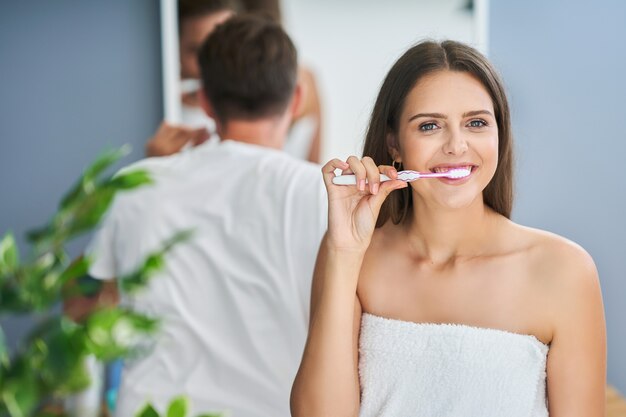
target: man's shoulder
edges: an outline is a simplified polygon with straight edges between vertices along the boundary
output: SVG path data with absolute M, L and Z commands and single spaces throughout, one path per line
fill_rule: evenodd
M 145 158 L 131 163 L 118 170 L 115 175 L 117 176 L 139 171 L 145 171 L 150 179 L 150 183 L 128 190 L 121 190 L 116 194 L 112 205 L 109 211 L 109 216 L 120 217 L 122 212 L 126 216 L 129 210 L 136 211 L 137 206 L 148 206 L 152 204 L 155 197 L 155 191 L 159 190 L 159 185 L 163 182 L 163 178 L 167 177 L 173 163 L 177 156 L 156 157 Z
M 145 170 L 152 179 L 154 183 L 141 188 L 120 199 L 126 202 L 138 200 L 149 200 L 148 196 L 153 196 L 182 187 L 186 190 L 193 190 L 195 186 L 204 188 L 210 185 L 222 188 L 227 185 L 252 183 L 257 187 L 279 190 L 292 189 L 297 195 L 310 193 L 323 194 L 323 181 L 320 165 L 294 157 L 281 150 L 231 141 L 226 141 L 214 147 L 202 149 L 194 149 L 171 156 L 147 158 L 135 162 L 120 170 L 120 174 L 136 170 Z
M 274 159 L 269 160 L 267 164 L 260 164 L 258 172 L 259 176 L 266 172 L 270 182 L 274 184 L 280 184 L 284 190 L 291 190 L 293 195 L 297 195 L 307 199 L 312 198 L 325 197 L 323 177 L 319 166 L 311 162 L 299 159 L 285 153 Z
M 281 150 L 268 149 L 262 161 L 261 165 L 265 168 L 269 169 L 276 173 L 288 173 L 312 177 L 318 177 L 322 181 L 321 167 L 317 164 L 295 157 Z
M 181 157 L 181 153 L 168 156 L 149 157 L 138 160 L 120 169 L 117 174 L 125 173 L 137 170 L 143 170 L 153 174 L 157 174 L 165 171 L 175 163 Z
M 313 163 L 295 157 L 282 150 L 276 149 L 255 144 L 251 144 L 232 140 L 225 140 L 214 152 L 219 152 L 217 160 L 221 163 L 229 164 L 228 170 L 233 174 L 252 176 L 259 182 L 266 178 L 283 183 L 295 180 L 316 179 L 322 180 L 321 167 Z

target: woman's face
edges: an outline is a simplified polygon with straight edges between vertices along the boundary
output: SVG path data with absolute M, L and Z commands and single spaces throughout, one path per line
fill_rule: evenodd
M 181 23 L 181 30 L 179 42 L 180 54 L 181 79 L 200 79 L 201 77 L 197 55 L 203 43 L 209 34 L 214 30 L 216 26 L 222 23 L 233 15 L 233 12 L 229 10 L 223 10 L 203 15 L 185 18 Z
M 395 159 L 402 161 L 403 169 L 424 172 L 446 171 L 453 168 L 467 167 L 471 169 L 471 175 L 461 179 L 426 179 L 410 183 L 417 195 L 415 197 L 430 205 L 447 208 L 458 208 L 467 207 L 479 199 L 482 204 L 482 192 L 493 177 L 497 166 L 498 154 L 498 131 L 491 97 L 481 83 L 469 73 L 444 70 L 425 76 L 415 85 L 406 98 L 399 125 L 399 149 Z

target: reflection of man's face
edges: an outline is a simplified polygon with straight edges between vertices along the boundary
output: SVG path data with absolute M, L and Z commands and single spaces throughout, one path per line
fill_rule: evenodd
M 200 72 L 197 60 L 197 54 L 204 40 L 213 30 L 216 26 L 224 21 L 234 13 L 229 10 L 224 10 L 201 16 L 192 17 L 182 20 L 180 34 L 180 53 L 181 75 L 181 79 L 191 78 L 200 79 Z

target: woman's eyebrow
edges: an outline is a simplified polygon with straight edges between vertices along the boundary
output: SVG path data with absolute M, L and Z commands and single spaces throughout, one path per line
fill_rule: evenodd
M 463 114 L 462 117 L 469 117 L 484 114 L 488 115 L 493 117 L 493 115 L 490 111 L 486 110 L 476 110 L 474 111 L 470 111 Z
M 410 117 L 409 122 L 410 122 L 415 119 L 420 118 L 434 118 L 447 119 L 447 116 L 443 114 L 439 113 L 419 113 Z
M 413 121 L 414 119 L 423 118 L 432 118 L 445 119 L 449 118 L 445 115 L 440 113 L 419 113 L 410 117 L 409 122 Z M 489 115 L 493 117 L 493 115 L 490 111 L 486 110 L 474 110 L 463 113 L 462 118 L 484 114 Z

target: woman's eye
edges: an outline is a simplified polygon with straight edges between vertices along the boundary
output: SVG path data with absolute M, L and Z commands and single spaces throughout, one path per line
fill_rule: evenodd
M 420 125 L 419 129 L 422 131 L 431 131 L 436 129 L 437 127 L 438 126 L 434 123 L 425 123 L 421 125 Z
M 473 120 L 468 123 L 468 126 L 474 128 L 482 127 L 487 126 L 487 124 L 484 120 L 476 119 L 478 120 Z

